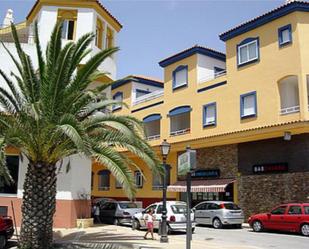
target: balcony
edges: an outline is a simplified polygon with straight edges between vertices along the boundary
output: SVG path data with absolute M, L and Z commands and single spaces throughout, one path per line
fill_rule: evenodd
M 198 81 L 198 83 L 202 83 L 207 82 L 213 80 L 222 76 L 225 76 L 227 72 L 225 71 L 227 70 L 223 70 L 219 72 L 206 74 L 205 76 L 200 78 Z
M 189 133 L 190 133 L 190 128 L 186 128 L 184 129 L 175 131 L 171 131 L 170 134 L 170 136 L 174 136 L 183 135 Z
M 280 114 L 283 115 L 294 113 L 296 113 L 300 111 L 300 106 L 298 105 L 296 106 L 295 106 L 283 108 L 280 110 Z
M 148 136 L 146 137 L 147 141 L 157 140 L 160 139 L 160 134 L 156 135 Z
M 148 94 L 143 95 L 133 100 L 132 105 L 135 106 L 135 105 L 150 101 L 151 100 L 155 99 L 159 97 L 163 96 L 164 92 L 164 89 L 160 89 L 158 90 L 157 90 Z

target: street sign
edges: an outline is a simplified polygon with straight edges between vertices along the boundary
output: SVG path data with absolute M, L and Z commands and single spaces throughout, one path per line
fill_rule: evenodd
M 182 176 L 187 174 L 190 170 L 190 169 L 192 170 L 196 168 L 196 150 L 194 150 L 188 149 L 187 151 L 182 154 L 178 156 L 178 176 Z

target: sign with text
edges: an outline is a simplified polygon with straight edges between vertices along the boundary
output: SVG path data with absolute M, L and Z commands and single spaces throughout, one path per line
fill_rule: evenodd
M 190 170 L 190 169 L 192 170 L 196 168 L 196 150 L 190 150 L 192 149 L 188 150 L 184 153 L 178 156 L 178 176 L 182 176 L 187 174 Z
M 253 173 L 255 174 L 272 173 L 279 173 L 288 172 L 288 164 L 286 163 L 274 163 L 272 164 L 266 164 L 254 165 L 253 168 Z
M 200 169 L 202 170 L 196 170 L 193 175 L 192 177 L 197 178 L 219 178 L 220 176 L 220 170 L 218 169 L 204 169 L 206 170 Z

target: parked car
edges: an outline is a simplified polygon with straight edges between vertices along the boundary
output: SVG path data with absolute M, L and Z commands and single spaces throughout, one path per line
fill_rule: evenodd
M 193 208 L 195 215 L 195 220 L 197 224 L 212 225 L 216 229 L 222 228 L 225 225 L 233 225 L 239 228 L 241 228 L 244 221 L 244 214 L 240 207 L 238 207 L 235 203 L 231 202 L 219 201 L 206 201 L 200 203 Z
M 137 203 L 132 202 L 128 201 L 123 201 L 107 200 L 109 201 L 104 201 L 102 205 L 100 205 L 100 218 L 103 223 L 108 223 L 116 225 L 125 224 L 131 224 L 133 215 L 135 214 L 143 211 L 143 208 L 139 208 L 137 204 Z
M 187 211 L 186 203 L 178 201 L 167 201 L 167 222 L 168 228 L 167 226 L 168 233 L 175 231 L 186 231 Z M 146 228 L 146 222 L 143 216 L 151 209 L 153 209 L 155 218 L 154 223 L 154 229 L 159 229 L 159 225 L 162 218 L 163 202 L 158 202 L 150 205 L 142 212 L 135 214 L 133 218 L 133 223 L 132 225 L 134 229 L 138 229 Z M 192 231 L 193 233 L 195 229 L 194 214 L 191 210 Z
M 255 232 L 259 232 L 265 229 L 283 231 L 287 231 L 300 233 L 305 236 L 309 236 L 309 203 L 291 203 L 289 204 L 284 204 L 274 208 L 271 212 L 267 213 L 256 214 L 249 217 L 248 222 Z
M 12 219 L 10 217 L 6 217 L 0 216 L 0 249 L 6 248 L 5 247 L 7 243 L 7 240 L 11 238 L 12 237 L 14 232 L 13 223 Z

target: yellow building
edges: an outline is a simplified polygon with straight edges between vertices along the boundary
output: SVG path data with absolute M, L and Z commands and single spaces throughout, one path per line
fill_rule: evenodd
M 198 171 L 192 182 L 193 189 L 192 200 L 194 204 L 204 200 L 230 200 L 240 204 L 248 215 L 253 212 L 265 211 L 275 205 L 284 202 L 309 200 L 309 165 L 308 154 L 309 150 L 308 121 L 309 43 L 309 3 L 293 1 L 242 24 L 220 35 L 220 39 L 226 42 L 226 54 L 205 47 L 197 46 L 187 49 L 165 59 L 159 63 L 164 69 L 164 83 L 143 77 L 132 76 L 132 80 L 126 80 L 114 85 L 112 91 L 114 98 L 125 102 L 129 107 L 114 106 L 114 114 L 130 114 L 144 121 L 146 133 L 150 143 L 159 155 L 159 145 L 165 138 L 171 145 L 171 151 L 168 157 L 169 199 L 184 199 L 184 180 L 177 176 L 177 158 L 188 145 L 197 150 L 197 163 Z M 93 196 L 123 199 L 125 195 L 121 188 L 102 166 L 93 164 Z M 146 205 L 161 198 L 161 181 L 140 162 L 136 161 L 145 176 L 144 181 L 136 171 L 136 183 L 139 189 L 136 198 Z

